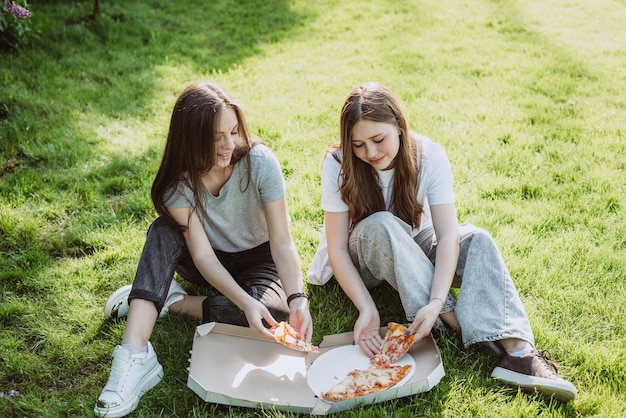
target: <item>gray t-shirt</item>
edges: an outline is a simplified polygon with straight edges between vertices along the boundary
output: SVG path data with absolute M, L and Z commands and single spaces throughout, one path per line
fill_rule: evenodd
M 202 219 L 207 236 L 212 247 L 218 250 L 232 253 L 251 249 L 269 240 L 267 224 L 263 207 L 263 202 L 273 202 L 284 196 L 285 190 L 285 184 L 280 165 L 276 157 L 268 147 L 263 144 L 259 144 L 250 149 L 250 160 L 251 172 L 250 181 L 248 181 L 246 158 L 244 158 L 235 164 L 232 175 L 220 191 L 218 196 L 214 196 L 205 188 L 207 199 L 202 204 L 209 219 Z M 166 207 L 175 208 L 186 208 L 193 207 L 195 202 L 193 193 L 186 181 L 180 181 L 172 196 L 166 202 Z

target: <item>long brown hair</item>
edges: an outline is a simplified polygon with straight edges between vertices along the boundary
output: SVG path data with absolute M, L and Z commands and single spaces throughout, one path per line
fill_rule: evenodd
M 342 108 L 340 123 L 340 148 L 342 152 L 341 172 L 342 180 L 340 191 L 342 198 L 349 208 L 349 213 L 352 223 L 355 224 L 373 213 L 386 210 L 383 196 L 376 171 L 373 167 L 355 156 L 352 149 L 351 136 L 353 127 L 361 120 L 388 123 L 398 127 L 400 144 L 398 153 L 392 165 L 395 169 L 390 209 L 392 213 L 413 227 L 419 227 L 423 209 L 417 200 L 417 189 L 419 170 L 417 159 L 417 145 L 408 128 L 407 122 L 399 102 L 386 87 L 378 83 L 371 82 L 360 85 L 351 91 Z
M 206 212 L 200 203 L 208 196 L 201 179 L 202 175 L 208 172 L 215 164 L 215 148 L 214 133 L 217 117 L 221 109 L 228 107 L 234 109 L 238 122 L 238 133 L 242 140 L 233 153 L 231 166 L 246 156 L 249 164 L 249 150 L 253 146 L 243 112 L 238 103 L 218 85 L 208 82 L 200 82 L 189 85 L 179 96 L 173 108 L 168 135 L 162 160 L 151 189 L 151 197 L 156 210 L 170 225 L 180 230 L 185 230 L 184 226 L 178 224 L 166 209 L 165 203 L 172 194 L 180 181 L 186 181 L 194 194 L 195 204 L 194 208 L 202 217 L 206 217 Z

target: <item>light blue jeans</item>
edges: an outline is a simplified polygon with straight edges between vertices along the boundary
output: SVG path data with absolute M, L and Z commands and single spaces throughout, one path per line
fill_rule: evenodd
M 488 232 L 466 222 L 459 226 L 460 238 L 460 253 L 452 287 L 460 288 L 457 300 L 450 294 L 440 313 L 454 311 L 461 328 L 462 340 L 465 346 L 511 338 L 524 340 L 534 345 L 534 338 L 527 315 L 495 242 Z M 352 259 L 367 287 L 372 288 L 386 281 L 398 292 L 408 321 L 412 321 L 419 309 L 429 302 L 437 245 L 433 227 L 423 230 L 413 239 L 410 226 L 389 212 L 378 212 L 359 222 L 349 234 L 349 251 Z M 435 327 L 443 326 L 439 318 Z

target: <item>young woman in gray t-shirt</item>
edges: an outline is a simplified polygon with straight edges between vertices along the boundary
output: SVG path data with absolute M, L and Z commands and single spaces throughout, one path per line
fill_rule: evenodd
M 251 139 L 241 107 L 215 83 L 197 83 L 185 89 L 174 106 L 164 154 L 152 188 L 152 201 L 160 217 L 150 226 L 133 284 L 122 287 L 110 297 L 105 307 L 105 315 L 117 318 L 128 315 L 124 338 L 114 351 L 110 377 L 93 410 L 98 416 L 123 417 L 135 409 L 143 393 L 156 385 L 163 376 L 163 370 L 149 341 L 156 319 L 169 311 L 189 315 L 205 322 L 220 322 L 252 327 L 270 339 L 269 327 L 286 320 L 310 341 L 312 333 L 312 323 L 302 278 L 300 260 L 290 233 L 285 198 L 285 184 L 279 163 L 273 153 L 264 145 Z M 214 289 L 211 296 L 190 296 L 174 279 L 174 272 L 196 285 L 208 285 Z

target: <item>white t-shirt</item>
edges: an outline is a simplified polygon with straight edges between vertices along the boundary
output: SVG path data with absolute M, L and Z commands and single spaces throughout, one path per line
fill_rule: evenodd
M 418 157 L 418 162 L 421 166 L 417 189 L 417 201 L 424 206 L 420 227 L 413 229 L 413 236 L 417 235 L 419 231 L 432 225 L 430 205 L 448 204 L 454 203 L 453 178 L 449 161 L 445 152 L 441 145 L 424 136 L 412 134 L 421 146 L 421 153 Z M 341 165 L 330 152 L 326 157 L 322 170 L 322 210 L 330 212 L 348 212 L 348 206 L 342 199 L 339 190 L 341 182 Z M 325 228 L 324 226 L 319 247 L 308 272 L 308 281 L 313 284 L 324 284 L 333 274 L 328 260 Z M 385 202 L 388 209 L 393 189 L 393 177 L 394 169 L 383 171 L 377 171 Z M 336 154 L 340 155 L 341 151 L 337 150 Z
M 258 144 L 250 149 L 250 180 L 248 184 L 248 170 L 246 159 L 243 158 L 235 164 L 232 175 L 220 190 L 217 197 L 206 190 L 208 198 L 202 204 L 209 219 L 202 219 L 205 231 L 213 248 L 226 252 L 234 253 L 254 248 L 269 240 L 269 236 L 263 203 L 275 201 L 283 197 L 285 190 L 285 184 L 280 165 L 276 157 L 269 148 L 262 144 Z M 166 202 L 166 207 L 177 208 L 186 208 L 194 206 L 193 192 L 186 181 L 181 181 L 173 194 Z

